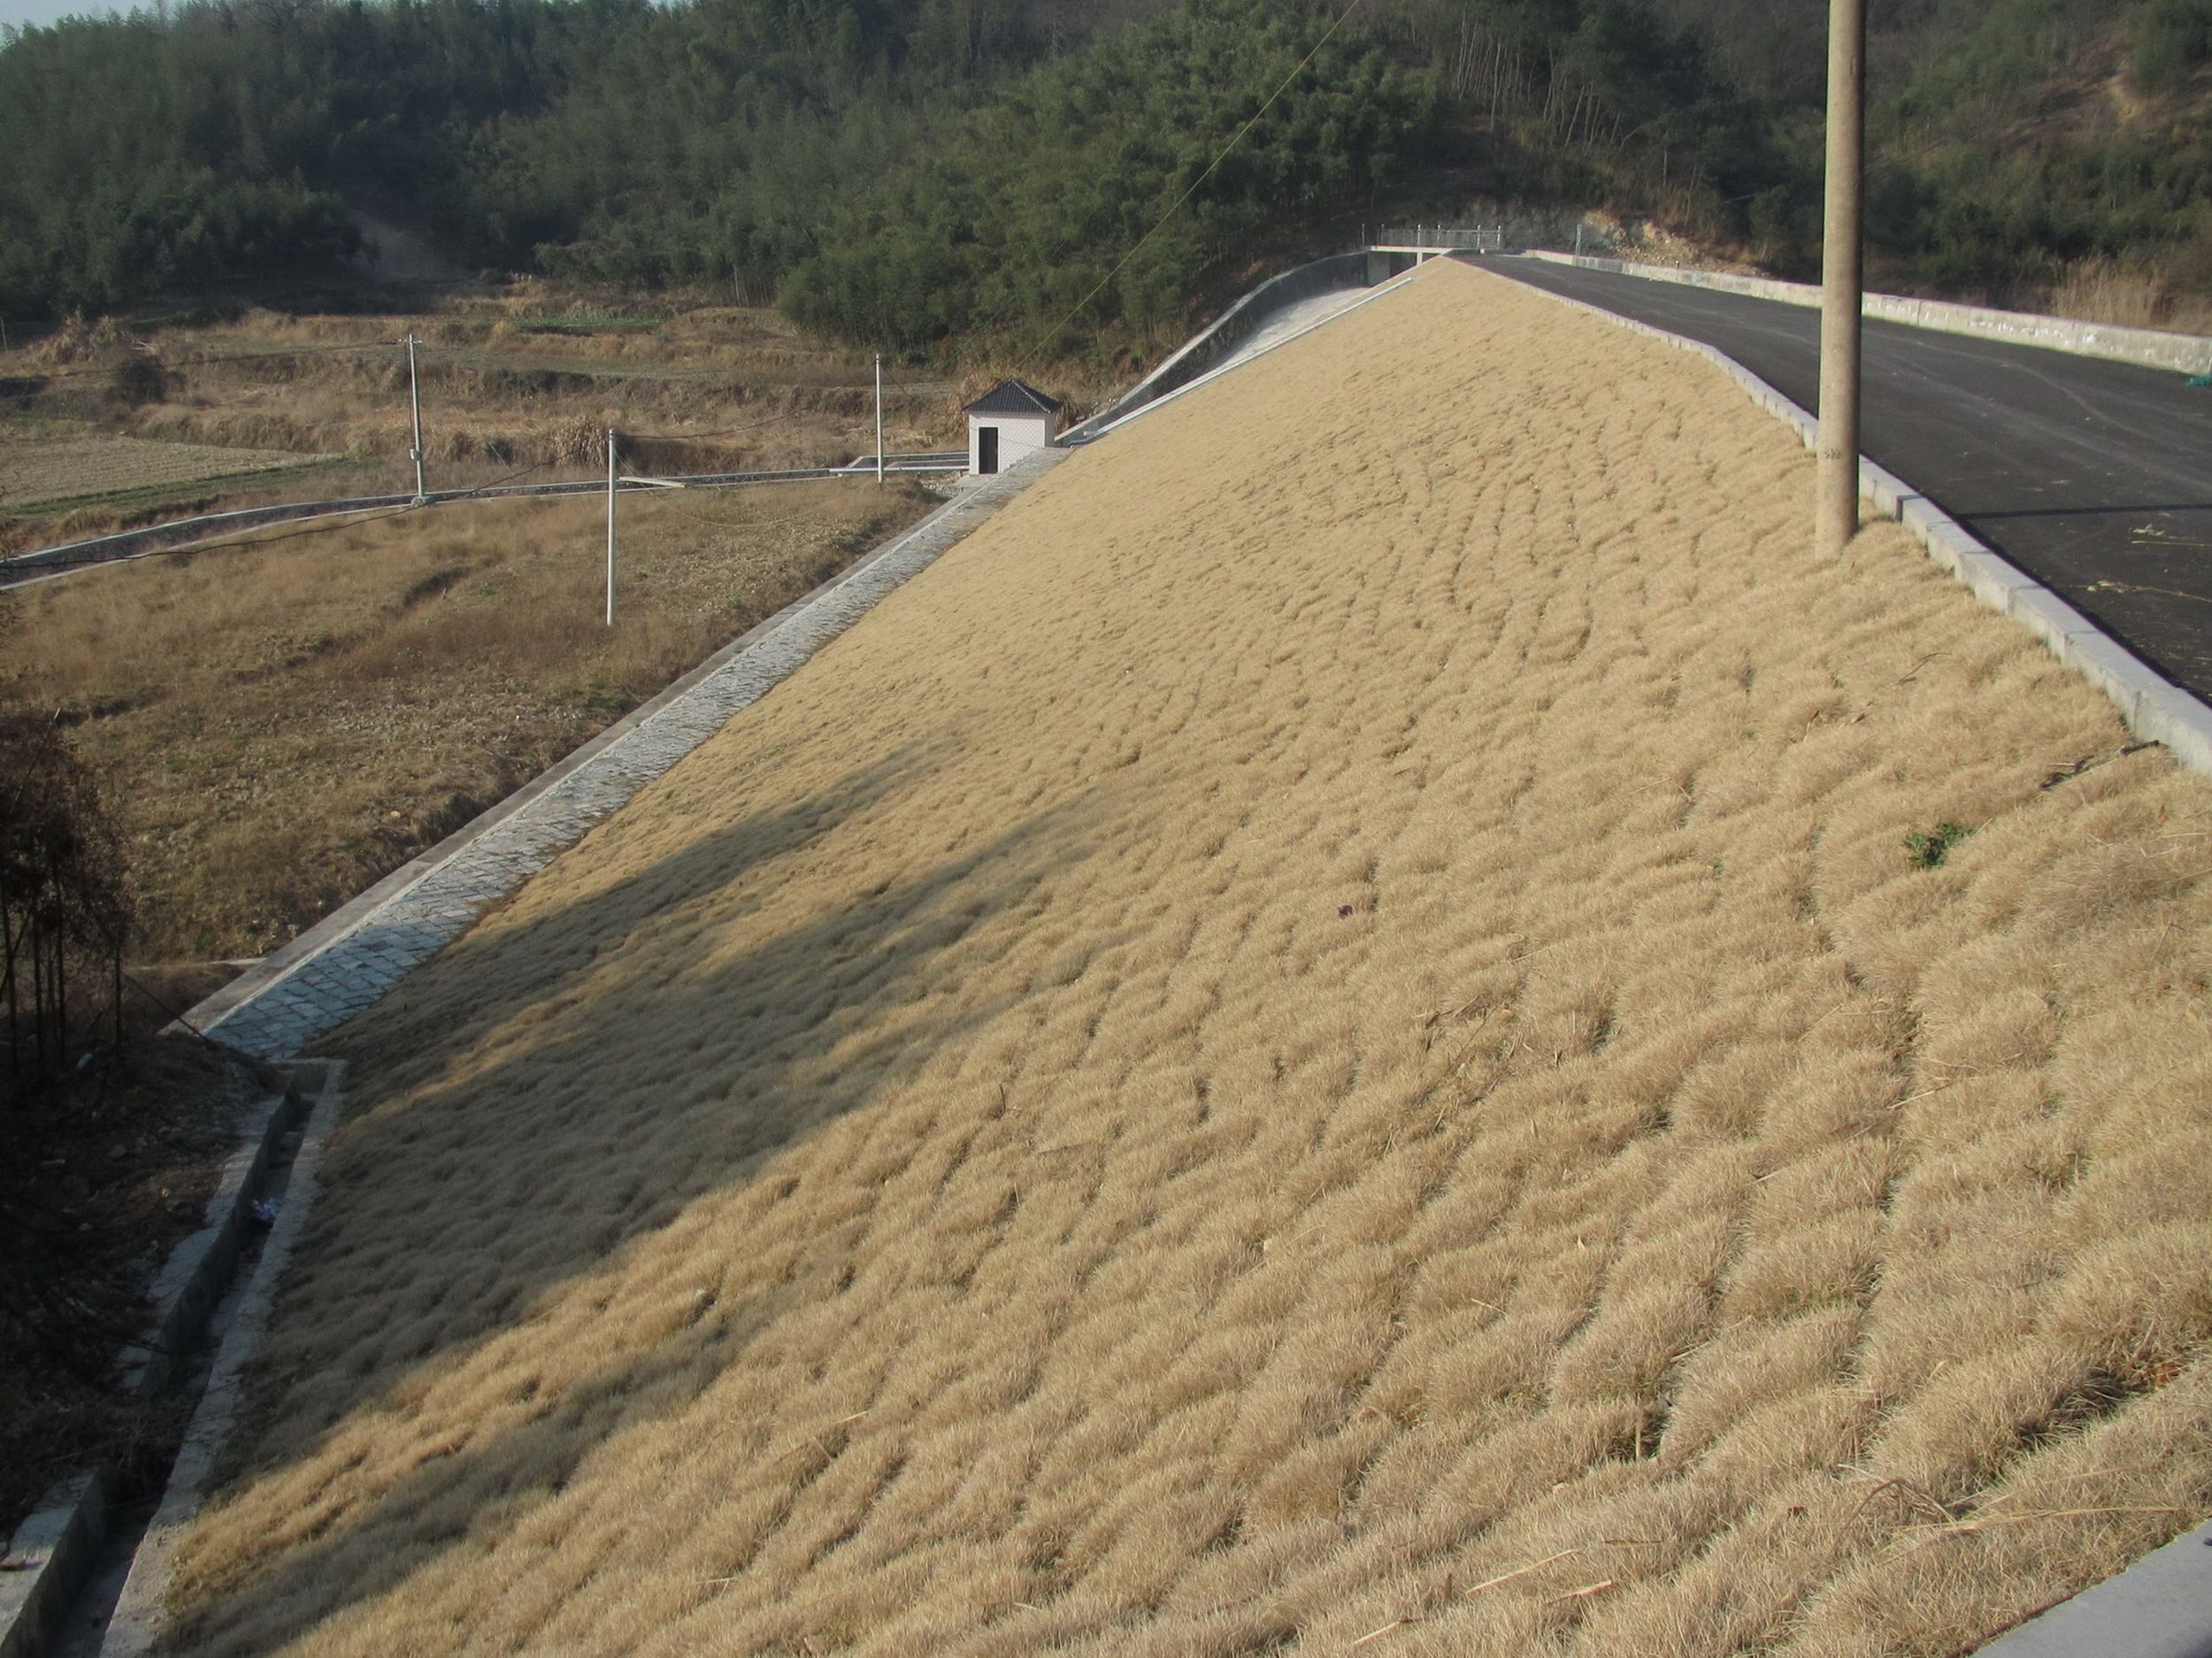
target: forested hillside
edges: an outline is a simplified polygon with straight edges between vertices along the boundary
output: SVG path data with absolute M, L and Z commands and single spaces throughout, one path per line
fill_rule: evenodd
M 905 349 L 995 324 L 1041 330 L 1076 306 L 1187 190 L 1188 203 L 1090 303 L 1087 321 L 1178 325 L 1199 285 L 1268 246 L 1334 242 L 1356 220 L 1409 207 L 1443 211 L 1472 192 L 1640 214 L 1789 274 L 1816 260 L 1824 0 L 1366 0 L 1346 14 L 1338 0 L 703 0 L 662 8 L 641 0 L 194 0 L 169 12 L 20 31 L 0 51 L 0 316 L 50 316 L 330 268 L 355 249 L 349 207 L 401 219 L 468 264 L 650 286 L 712 281 L 844 338 Z M 2124 275 L 2155 295 L 2212 292 L 2212 141 L 2206 119 L 2212 0 L 1874 0 L 1871 226 L 1878 274 L 1890 283 L 2032 304 L 2085 271 Z M 1214 172 L 1208 165 L 1256 114 L 1253 129 Z

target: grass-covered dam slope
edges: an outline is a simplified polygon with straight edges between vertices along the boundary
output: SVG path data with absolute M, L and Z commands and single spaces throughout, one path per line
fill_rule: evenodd
M 1834 559 L 1808 550 L 1811 459 L 1709 366 L 1470 269 L 1439 264 L 1406 288 L 1078 454 L 341 1035 L 357 1097 L 257 1370 L 251 1432 L 182 1556 L 183 1647 L 197 1654 L 1620 1654 L 1947 1653 L 2117 1566 L 2212 1507 L 2212 791 L 2154 749 L 2131 752 L 2109 707 L 1882 525 Z

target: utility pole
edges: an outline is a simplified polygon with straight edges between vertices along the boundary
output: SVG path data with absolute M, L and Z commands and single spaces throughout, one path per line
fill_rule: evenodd
M 884 434 L 882 372 L 882 357 L 879 352 L 875 357 L 876 469 L 876 480 L 880 487 L 885 480 Z
M 415 499 L 418 504 L 426 498 L 424 472 L 421 420 L 416 357 L 417 338 L 411 333 L 402 342 L 407 347 L 412 416 L 413 444 L 411 454 L 415 473 Z
M 1865 0 L 1831 0 L 1830 9 L 1821 349 L 1815 545 L 1825 552 L 1841 549 L 1858 529 L 1863 281 L 1863 211 Z
M 614 428 L 606 430 L 607 471 L 606 522 L 606 626 L 613 628 L 616 619 L 616 561 L 617 435 Z

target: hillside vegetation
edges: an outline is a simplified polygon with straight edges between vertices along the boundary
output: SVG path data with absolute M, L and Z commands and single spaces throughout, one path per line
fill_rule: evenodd
M 1346 242 L 1357 222 L 1398 210 L 1447 215 L 1478 192 L 1650 215 L 1708 243 L 1801 274 L 1816 252 L 1823 12 L 1819 0 L 1371 0 L 1347 14 L 1331 0 L 1131 0 L 1099 7 L 1025 0 L 445 0 L 430 4 L 190 0 L 169 14 L 24 30 L 0 51 L 0 316 L 50 315 L 332 271 L 355 245 L 350 205 L 403 215 L 471 264 L 635 284 L 712 282 L 858 343 L 916 350 L 962 332 L 1006 330 L 1032 348 L 1097 289 L 1077 326 L 1176 331 L 1197 295 L 1248 270 L 1256 253 Z M 1892 282 L 2027 303 L 2126 287 L 2148 321 L 2212 291 L 2212 124 L 2205 121 L 2212 0 L 1894 0 L 1875 7 L 1872 230 L 1880 270 Z M 1187 191 L 1187 206 L 1123 269 L 1115 265 Z M 1251 131 L 1218 170 L 1208 165 L 1248 120 Z
M 2212 1211 L 2203 1101 L 2212 1086 L 2212 789 L 2126 736 L 2107 702 L 1932 566 L 1893 524 L 1827 557 L 1806 546 L 1812 459 L 1710 367 L 1463 266 L 1445 265 L 1076 455 L 337 1036 L 356 1094 L 253 1378 L 255 1429 L 181 1546 L 180 1653 L 1376 1654 L 1925 1655 L 1955 1653 L 2212 1508 Z

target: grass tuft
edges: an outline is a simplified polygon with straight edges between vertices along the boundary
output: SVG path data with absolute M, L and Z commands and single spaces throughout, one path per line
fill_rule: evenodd
M 251 1385 L 257 1430 L 180 1546 L 183 1651 L 956 1654 L 1918 1654 L 1962 1651 L 2212 1508 L 2212 1199 L 2203 1101 L 2212 1095 L 2212 789 L 2145 749 L 2046 789 L 2050 756 L 2117 751 L 2111 707 L 1881 525 L 1832 557 L 1809 548 L 1809 457 L 1704 365 L 1464 267 L 1437 264 L 1395 294 L 1075 455 L 339 1036 L 359 1092 Z M 1973 854 L 1923 873 L 1898 858 L 1898 825 L 1977 824 Z

